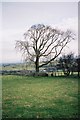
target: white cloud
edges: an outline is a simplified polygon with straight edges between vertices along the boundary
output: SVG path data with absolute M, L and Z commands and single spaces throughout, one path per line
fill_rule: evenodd
M 6 62 L 4 63 L 11 62 L 17 62 L 15 61 L 20 62 L 22 58 L 21 57 L 21 53 L 18 52 L 15 48 L 16 39 L 17 40 L 19 40 L 23 38 L 23 32 L 24 32 L 22 28 L 22 30 L 18 29 L 20 30 L 16 29 L 13 30 L 12 28 L 12 30 L 7 29 L 9 30 L 4 30 L 2 35 L 2 39 L 0 39 L 0 46 L 1 44 L 0 51 L 1 51 L 0 56 L 0 62 L 4 62 L 2 63 Z
M 56 24 L 55 27 L 59 28 L 60 29 L 65 30 L 69 29 L 75 32 L 76 33 L 78 33 L 78 18 L 76 17 L 77 18 L 73 18 L 63 19 L 61 23 Z
M 73 18 L 63 19 L 62 22 L 55 25 L 54 24 L 55 28 L 56 28 L 66 31 L 68 29 L 69 29 L 74 33 L 75 33 L 76 36 L 74 41 L 73 39 L 69 44 L 67 48 L 65 48 L 65 51 L 64 49 L 63 54 L 67 54 L 71 52 L 72 52 L 77 55 L 78 53 L 78 18 L 76 17 L 77 18 Z
M 2 2 L 78 2 L 80 0 L 11 0 L 13 1 L 9 0 L 2 0 Z

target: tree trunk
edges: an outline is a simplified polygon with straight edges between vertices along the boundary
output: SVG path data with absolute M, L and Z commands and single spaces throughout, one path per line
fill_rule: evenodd
M 40 72 L 39 71 L 39 57 L 37 55 L 35 64 L 36 68 L 36 73 Z

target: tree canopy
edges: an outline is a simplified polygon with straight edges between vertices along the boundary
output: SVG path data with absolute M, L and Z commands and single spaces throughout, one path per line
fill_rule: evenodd
M 73 53 L 70 53 L 66 55 L 62 55 L 62 57 L 60 57 L 59 62 L 60 66 L 64 73 L 64 74 L 68 76 L 70 73 L 71 71 L 73 75 L 73 70 L 74 72 L 77 67 L 76 58 L 76 56 L 75 58 Z
M 16 41 L 16 47 L 17 47 L 22 51 L 23 51 L 24 56 L 25 54 L 25 59 L 28 60 L 29 60 L 35 63 L 36 72 L 39 72 L 39 68 L 45 65 L 46 65 L 52 61 L 60 55 L 62 51 L 71 40 L 74 39 L 73 34 L 70 30 L 67 30 L 66 32 L 59 30 L 55 28 L 53 28 L 50 26 L 49 26 L 42 24 L 36 24 L 38 25 L 34 25 L 30 27 L 27 31 L 27 32 L 24 33 L 24 40 L 20 40 Z M 43 61 L 45 62 L 40 62 Z M 50 56 L 52 57 L 49 57 Z

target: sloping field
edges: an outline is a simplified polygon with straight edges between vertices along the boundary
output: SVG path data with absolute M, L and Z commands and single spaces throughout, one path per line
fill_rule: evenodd
M 2 77 L 2 83 L 3 85 L 2 90 L 3 94 L 2 98 L 3 106 L 3 118 L 77 118 L 78 116 L 78 80 L 77 78 L 63 77 L 31 77 L 21 76 L 9 75 L 5 75 L 3 76 Z

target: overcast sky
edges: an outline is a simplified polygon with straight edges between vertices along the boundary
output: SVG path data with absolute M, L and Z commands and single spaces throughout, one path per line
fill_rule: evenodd
M 77 34 L 78 30 L 77 31 L 78 27 L 78 3 L 76 2 L 56 2 L 50 3 L 52 2 L 46 3 L 48 2 L 41 3 L 33 2 L 3 2 L 2 5 L 2 39 L 0 39 L 0 44 L 2 44 L 2 62 L 21 62 L 22 59 L 21 56 L 20 52 L 15 49 L 15 41 L 23 39 L 23 35 L 32 25 L 40 23 L 43 24 L 50 25 L 53 27 L 55 27 L 63 30 L 70 29 Z M 74 52 L 76 55 L 78 51 L 77 52 L 78 46 L 77 38 L 76 36 L 76 40 L 70 43 L 69 47 L 68 47 L 63 51 L 63 55 L 65 53 Z M 1 59 L 0 57 L 0 61 L 1 63 Z

